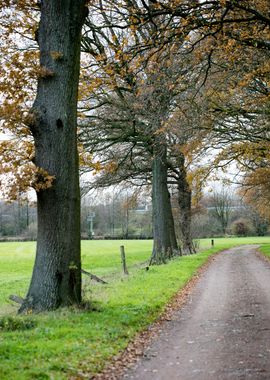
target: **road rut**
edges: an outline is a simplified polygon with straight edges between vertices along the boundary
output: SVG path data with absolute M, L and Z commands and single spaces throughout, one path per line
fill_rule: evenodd
M 122 379 L 159 380 L 228 380 L 237 379 L 270 380 L 270 263 L 264 261 L 256 255 L 256 246 L 241 246 L 226 251 L 218 255 L 214 261 L 198 282 L 185 306 L 175 313 L 171 321 L 165 323 L 160 334 L 145 352 L 143 357 L 134 368 L 127 371 Z

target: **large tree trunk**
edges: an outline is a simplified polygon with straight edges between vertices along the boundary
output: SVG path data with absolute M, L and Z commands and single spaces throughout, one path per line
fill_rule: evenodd
M 192 241 L 191 232 L 191 190 L 187 178 L 185 166 L 185 159 L 183 153 L 178 153 L 177 161 L 179 173 L 178 178 L 177 184 L 178 192 L 179 218 L 179 222 L 182 244 L 183 254 L 190 254 L 195 253 L 195 249 Z
M 31 282 L 26 299 L 19 311 L 24 312 L 30 310 L 37 312 L 81 302 L 81 270 L 80 247 L 80 201 L 78 159 L 76 129 L 77 98 L 80 62 L 80 48 L 81 30 L 86 13 L 83 0 L 43 0 L 41 4 L 41 18 L 38 33 L 38 41 L 40 49 L 40 56 L 41 72 L 38 82 L 37 95 L 32 111 L 34 118 L 31 127 L 35 143 L 35 164 L 46 171 L 55 178 L 51 187 L 37 192 L 38 225 L 37 249 L 35 263 Z M 42 174 L 38 181 L 42 183 Z
M 154 147 L 154 153 L 152 167 L 152 197 L 153 219 L 153 249 L 150 264 L 158 264 L 166 262 L 166 260 L 179 253 L 175 232 L 174 223 L 170 200 L 170 195 L 168 190 L 167 181 L 166 146 L 162 144 L 159 144 Z

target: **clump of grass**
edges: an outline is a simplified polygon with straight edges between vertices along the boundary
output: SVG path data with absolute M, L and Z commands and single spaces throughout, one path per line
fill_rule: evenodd
M 27 318 L 28 319 L 18 317 L 10 316 L 7 316 L 0 318 L 0 331 L 2 332 L 9 331 L 28 330 L 33 328 L 36 327 L 37 323 L 35 320 Z

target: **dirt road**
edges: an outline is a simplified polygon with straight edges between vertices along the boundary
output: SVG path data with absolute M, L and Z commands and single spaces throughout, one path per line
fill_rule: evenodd
M 199 281 L 191 295 L 187 304 L 179 311 L 175 313 L 173 319 L 165 324 L 160 334 L 146 351 L 141 361 L 124 375 L 123 379 L 158 380 L 216 380 L 239 379 L 270 380 L 270 264 L 257 257 L 255 253 L 256 246 L 242 246 L 227 251 L 217 256 L 209 268 Z

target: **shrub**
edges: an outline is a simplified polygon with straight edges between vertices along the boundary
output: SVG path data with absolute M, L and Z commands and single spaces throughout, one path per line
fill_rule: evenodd
M 239 236 L 247 236 L 251 229 L 249 222 L 249 221 L 243 218 L 242 218 L 233 222 L 231 227 L 232 231 L 233 234 Z
M 37 326 L 37 322 L 31 319 L 27 319 L 16 317 L 6 316 L 8 317 L 4 317 L 0 318 L 0 331 L 7 331 L 26 330 L 31 329 Z

